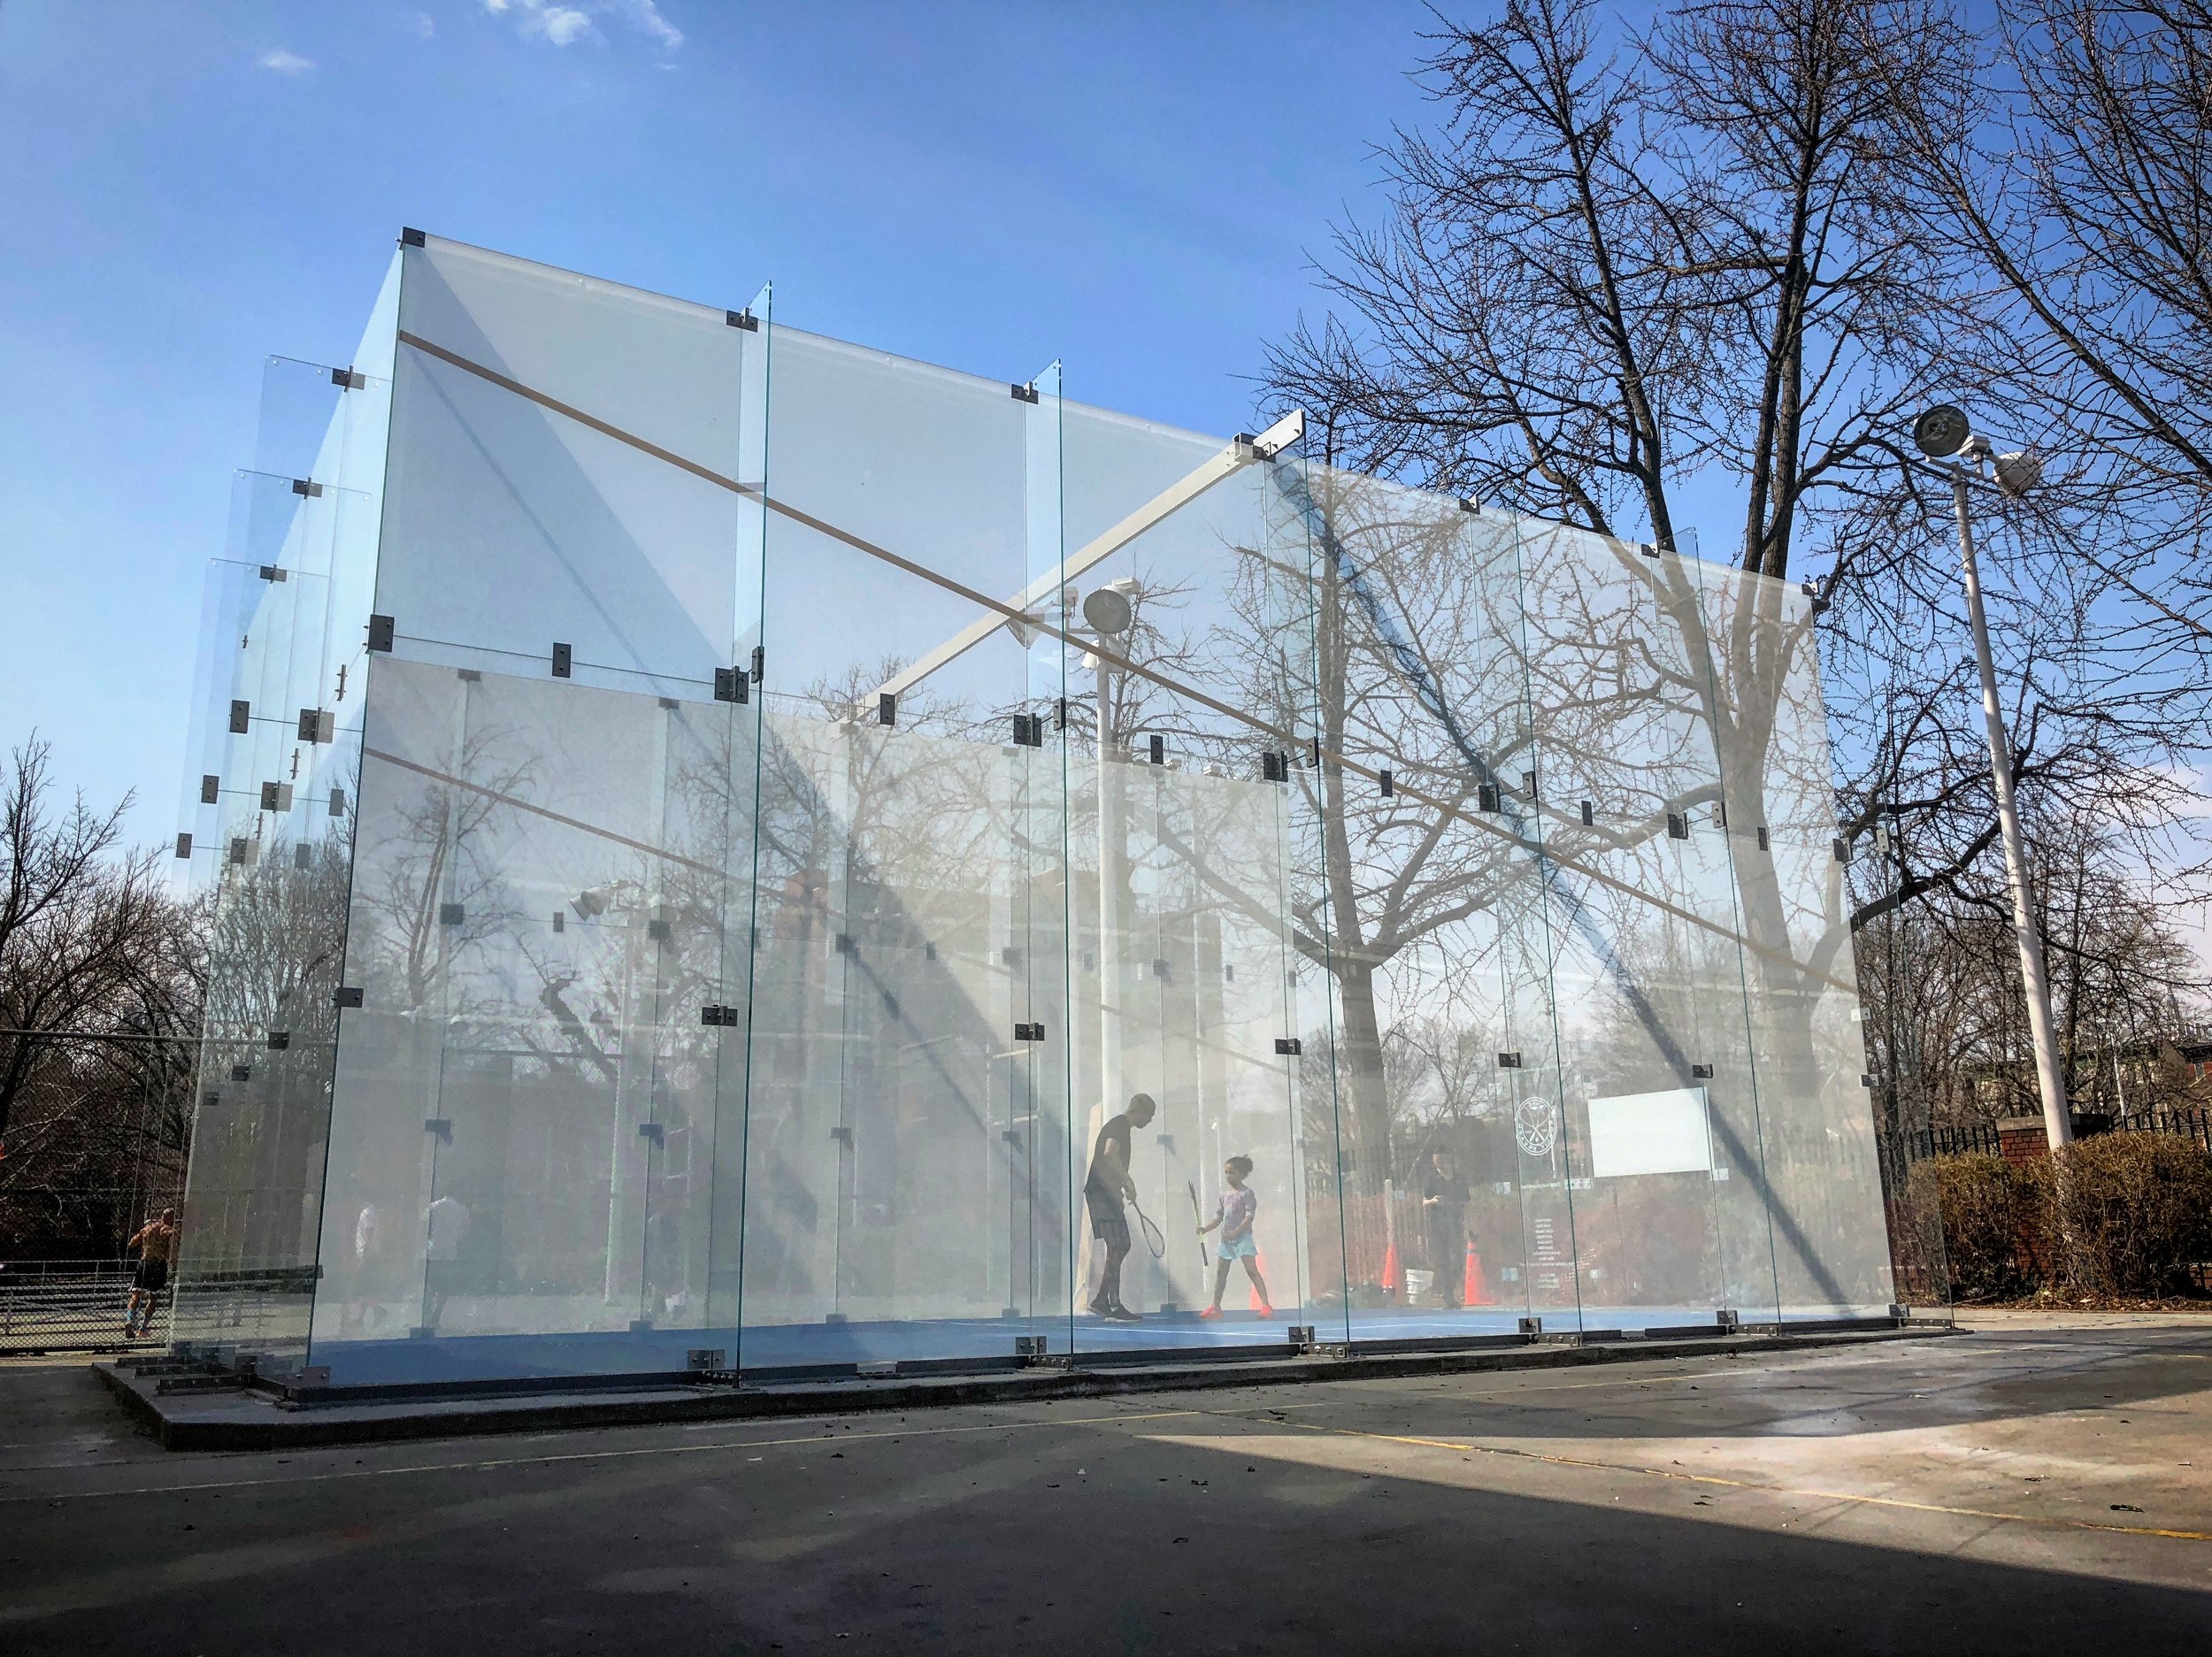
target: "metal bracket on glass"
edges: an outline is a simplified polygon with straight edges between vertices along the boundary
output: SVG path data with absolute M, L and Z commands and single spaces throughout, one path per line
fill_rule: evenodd
M 1302 1051 L 1301 1039 L 1294 1037 L 1279 1037 L 1274 1039 L 1274 1051 L 1278 1055 L 1300 1056 Z
M 1518 1333 L 1525 1339 L 1534 1340 L 1541 1338 L 1543 1331 L 1541 1316 L 1525 1316 L 1518 1318 Z
M 1393 770 L 1386 767 L 1379 770 L 1379 778 L 1382 797 L 1390 798 L 1394 796 L 1394 785 Z
M 1830 607 L 1830 601 L 1823 595 L 1819 587 L 1812 582 L 1801 583 L 1801 592 L 1810 601 L 1809 609 L 1811 614 L 1818 616 Z
M 1286 756 L 1279 751 L 1270 749 L 1263 753 L 1263 779 L 1271 782 L 1286 782 L 1288 767 Z
M 885 727 L 895 726 L 897 711 L 897 696 L 894 694 L 883 693 L 879 694 L 877 710 L 879 725 Z
M 250 731 L 250 703 L 248 700 L 234 699 L 230 704 L 228 732 L 233 734 L 245 734 Z
M 1042 1042 L 1046 1039 L 1045 1026 L 1042 1022 L 1017 1022 L 1014 1027 L 1014 1039 L 1018 1042 Z
M 664 1125 L 657 1123 L 641 1123 L 637 1125 L 637 1137 L 649 1140 L 657 1147 L 664 1147 Z
M 571 647 L 568 643 L 557 641 L 552 645 L 551 662 L 551 673 L 553 677 L 565 679 L 571 677 L 572 659 Z
M 1027 384 L 1010 383 L 1010 391 L 1013 399 L 1032 404 L 1037 404 L 1040 401 L 1040 393 L 1035 386 Z
M 231 1070 L 231 1081 L 242 1084 L 250 1082 L 251 1078 L 251 1066 L 244 1064 L 234 1064 Z
M 1756 828 L 1755 833 L 1756 846 L 1759 850 L 1765 851 L 1770 849 L 1769 829 L 1764 825 L 1761 825 Z
M 373 614 L 368 620 L 366 648 L 372 652 L 391 652 L 395 647 L 396 618 L 390 615 Z
M 426 239 L 424 231 L 411 227 L 403 227 L 400 237 L 400 244 L 405 247 L 422 248 L 426 247 Z
M 180 860 L 186 860 L 190 857 L 192 851 L 192 835 L 188 832 L 180 832 L 176 836 L 175 856 Z
M 228 860 L 233 866 L 248 866 L 251 862 L 252 841 L 243 837 L 234 837 L 229 841 Z
M 311 479 L 294 479 L 291 485 L 292 492 L 296 495 L 308 498 L 319 498 L 324 494 L 324 485 Z
M 1736 1310 L 1729 1308 L 1717 1308 L 1715 1315 L 1717 1326 L 1724 1332 L 1736 1332 L 1740 1326 L 1740 1316 Z
M 1286 1332 L 1289 1345 L 1294 1351 L 1302 1354 L 1313 1353 L 1316 1346 L 1316 1326 L 1310 1324 L 1294 1324 L 1287 1326 Z
M 1872 1089 L 1877 1085 L 1876 1078 L 1871 1073 L 1862 1073 L 1860 1078 L 1860 1084 L 1863 1089 Z
M 1691 1075 L 1694 1079 L 1711 1079 L 1715 1074 L 1715 1068 L 1711 1064 L 1702 1063 L 1694 1063 L 1691 1067 Z
M 429 1118 L 424 1122 L 425 1132 L 434 1135 L 442 1141 L 449 1145 L 452 1141 L 452 1121 L 448 1118 Z
M 1686 840 L 1690 837 L 1687 815 L 1669 812 L 1666 818 L 1668 837 Z
M 289 1045 L 289 1032 L 286 1031 L 272 1031 L 266 1034 L 266 1045 L 268 1049 L 273 1051 L 282 1051 L 288 1049 Z
M 1522 1055 L 1517 1051 L 1501 1051 L 1496 1055 L 1497 1067 L 1501 1069 L 1522 1069 Z
M 300 712 L 297 729 L 298 740 L 311 743 L 328 743 L 334 738 L 334 715 L 332 711 L 314 709 L 303 709 Z
M 759 323 L 757 317 L 748 308 L 741 311 L 726 311 L 726 325 L 748 332 L 758 332 Z
M 1165 757 L 1164 739 L 1161 734 L 1154 733 L 1148 737 L 1148 763 L 1156 766 L 1164 765 Z
M 726 1005 L 709 1004 L 701 1009 L 701 1022 L 703 1025 L 713 1027 L 739 1027 L 741 1023 L 739 1009 Z
M 836 1125 L 828 1130 L 830 1138 L 849 1147 L 854 1143 L 854 1130 L 849 1125 Z
M 465 923 L 465 906 L 457 902 L 441 902 L 438 924 L 448 926 L 460 926 Z
M 1579 802 L 1580 819 L 1583 826 L 1594 826 L 1594 810 L 1593 802 L 1587 800 Z
M 727 1350 L 723 1348 L 695 1348 L 687 1350 L 686 1366 L 687 1371 L 694 1373 L 715 1373 L 727 1371 Z
M 334 990 L 334 1006 L 338 1009 L 362 1009 L 365 1003 L 364 989 L 357 986 L 339 986 Z
M 271 781 L 262 783 L 260 793 L 260 809 L 264 811 L 277 813 L 289 812 L 292 802 L 292 784 Z
M 1016 714 L 1013 717 L 1013 745 L 1041 748 L 1043 744 L 1043 722 L 1041 715 Z
M 1834 860 L 1840 863 L 1848 863 L 1850 860 L 1850 849 L 1848 840 L 1839 837 L 1832 841 Z
M 260 579 L 266 582 L 281 585 L 288 580 L 288 572 L 278 565 L 261 565 L 258 572 Z
M 1479 501 L 1473 496 L 1459 496 L 1458 501 L 1459 509 L 1463 512 L 1472 514 L 1480 511 Z
M 342 390 L 358 390 L 365 387 L 366 377 L 352 367 L 331 369 L 331 383 Z
M 723 702 L 743 704 L 749 702 L 749 682 L 745 671 L 738 668 L 717 668 L 714 671 L 714 699 Z
M 1501 795 L 1499 786 L 1494 782 L 1479 783 L 1478 796 L 1478 810 L 1484 812 L 1498 812 L 1501 809 Z
M 341 786 L 333 786 L 330 798 L 330 815 L 334 819 L 345 817 L 347 809 L 347 799 L 344 789 Z
M 211 804 L 218 802 L 219 791 L 219 778 L 214 774 L 204 774 L 201 781 L 200 803 Z

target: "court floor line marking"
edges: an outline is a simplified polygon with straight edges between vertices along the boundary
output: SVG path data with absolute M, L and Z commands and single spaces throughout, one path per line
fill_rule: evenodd
M 2212 1531 L 2129 1525 L 2088 1520 L 2026 1515 L 1811 1488 L 1794 1487 L 1625 1463 L 1615 1463 L 1513 1447 L 1404 1435 L 1394 1435 L 1305 1422 L 1277 1423 L 1312 1432 L 1526 1461 L 1562 1467 L 1615 1474 L 1636 1474 L 1671 1481 L 1735 1489 L 1770 1495 L 1794 1497 L 2060 1529 L 2198 1541 L 2212 1541 Z M 1221 1419 L 1245 1420 L 1224 1415 Z

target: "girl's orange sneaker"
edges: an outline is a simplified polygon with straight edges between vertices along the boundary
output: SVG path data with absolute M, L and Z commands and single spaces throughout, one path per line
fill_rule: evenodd
M 1201 1310 L 1198 1315 L 1202 1319 L 1217 1319 L 1220 1315 L 1218 1307 L 1209 1307 Z

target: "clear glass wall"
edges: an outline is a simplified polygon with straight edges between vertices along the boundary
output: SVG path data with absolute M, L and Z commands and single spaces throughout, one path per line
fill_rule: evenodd
M 1066 403 L 1057 364 L 1021 380 L 983 380 L 777 326 L 765 290 L 739 310 L 687 304 L 432 238 L 408 238 L 354 365 L 272 364 L 256 471 L 241 475 L 233 545 L 211 572 L 179 851 L 217 905 L 219 942 L 183 1264 L 187 1338 L 243 1340 L 326 1366 L 335 1385 L 734 1368 L 766 1373 L 1280 1344 L 1288 1325 L 1355 1342 L 1647 1328 L 1879 1309 L 1893 1297 L 1806 603 L 1780 585 L 1300 460 L 1300 421 L 1224 441 Z

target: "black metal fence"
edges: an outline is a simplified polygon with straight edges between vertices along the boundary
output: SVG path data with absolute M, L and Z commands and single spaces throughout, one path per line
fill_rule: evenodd
M 0 1262 L 0 1355 L 165 1348 L 169 1339 L 168 1297 L 165 1292 L 144 1334 L 127 1339 L 125 1329 L 134 1263 L 128 1261 L 36 1261 Z
M 2104 1132 L 2159 1132 L 2186 1138 L 2200 1148 L 2212 1153 L 2212 1109 L 2193 1109 L 2144 1111 L 2110 1116 L 2077 1117 L 2075 1125 L 2078 1139 Z M 1916 1153 L 1924 1156 L 1978 1153 L 2001 1155 L 2000 1133 L 1994 1124 L 1985 1123 L 1933 1127 L 1916 1135 Z

